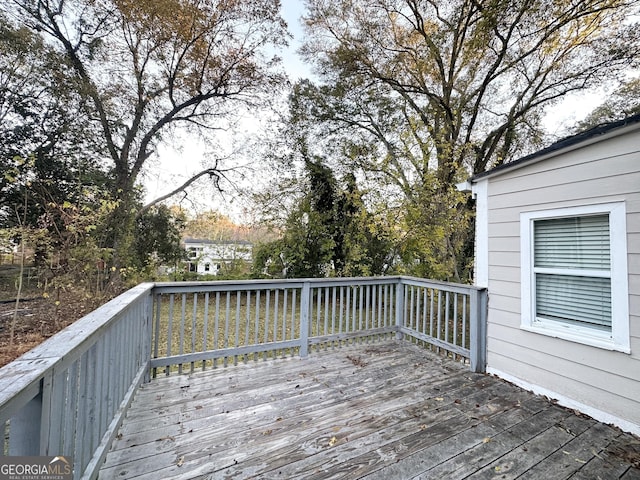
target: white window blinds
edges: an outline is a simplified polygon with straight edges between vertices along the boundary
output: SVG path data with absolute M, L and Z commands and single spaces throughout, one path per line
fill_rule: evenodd
M 536 318 L 547 319 L 594 328 L 607 330 L 611 330 L 611 256 L 609 222 L 609 214 L 594 215 L 535 220 L 533 237 L 536 310 Z

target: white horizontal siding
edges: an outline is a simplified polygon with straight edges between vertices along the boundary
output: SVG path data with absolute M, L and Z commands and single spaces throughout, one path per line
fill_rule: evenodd
M 640 427 L 640 133 L 636 131 L 493 177 L 488 178 L 488 269 L 489 285 L 488 366 L 490 371 L 496 371 L 557 394 L 636 425 Z M 626 204 L 631 354 L 615 352 L 522 330 L 520 326 L 520 213 L 622 201 Z
M 505 266 L 515 268 L 517 268 L 513 266 L 518 265 L 519 259 L 519 251 L 492 251 L 489 257 L 489 264 L 496 266 Z
M 492 295 L 491 300 L 491 306 L 492 310 L 499 310 L 505 314 L 509 314 L 520 315 L 521 305 L 519 296 Z M 494 317 L 491 322 L 500 322 L 499 317 Z M 512 324 L 507 323 L 508 327 Z
M 595 156 L 590 152 L 583 154 L 586 150 L 580 150 L 571 153 L 562 158 L 558 157 L 529 167 L 525 167 L 508 174 L 496 177 L 491 182 L 491 195 L 500 195 L 506 193 L 536 191 L 542 186 L 549 187 L 561 185 L 572 185 L 592 181 L 595 177 L 604 187 L 614 185 L 622 178 L 639 173 L 633 164 L 633 159 L 638 156 L 638 151 L 624 154 L 617 157 L 609 156 L 603 158 Z M 537 183 L 533 184 L 524 172 L 533 168 L 537 169 L 536 177 Z M 575 177 L 571 179 L 564 177 L 563 173 L 567 168 L 572 169 Z M 598 170 L 598 176 L 594 177 L 593 172 Z
M 636 399 L 613 394 L 606 388 L 600 389 L 582 382 L 575 382 L 552 371 L 543 372 L 547 380 L 544 384 L 533 384 L 529 382 L 516 382 L 527 388 L 530 384 L 530 389 L 537 392 L 544 390 L 545 394 L 553 398 L 561 398 L 569 400 L 560 402 L 565 405 L 573 407 L 572 403 L 577 403 L 586 406 L 581 410 L 607 423 L 614 423 L 629 431 L 638 434 L 638 412 Z M 512 377 L 518 380 L 539 376 L 541 372 L 540 368 L 495 353 L 490 356 L 493 364 L 512 364 L 517 373 L 499 370 L 494 367 L 489 368 L 490 373 L 502 374 L 506 378 Z M 630 391 L 631 395 L 637 395 L 637 391 Z

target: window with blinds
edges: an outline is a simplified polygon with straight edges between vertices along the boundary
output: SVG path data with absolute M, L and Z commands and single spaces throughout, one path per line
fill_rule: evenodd
M 611 331 L 612 323 L 611 278 L 611 254 L 609 214 L 592 215 L 535 220 L 533 224 L 533 268 L 535 287 L 535 318 L 542 320 L 550 320 L 602 330 Z

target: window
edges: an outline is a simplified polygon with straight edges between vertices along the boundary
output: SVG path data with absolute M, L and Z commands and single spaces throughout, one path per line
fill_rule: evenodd
M 526 213 L 521 214 L 522 312 L 522 328 L 595 346 L 629 352 L 629 337 L 626 236 L 626 219 L 624 203 L 618 203 Z
M 210 270 L 210 265 L 209 263 L 205 263 L 204 268 L 205 272 L 209 272 Z

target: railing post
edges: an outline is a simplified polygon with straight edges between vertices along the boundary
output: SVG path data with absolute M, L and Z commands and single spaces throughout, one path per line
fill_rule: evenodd
M 401 277 L 396 284 L 395 312 L 396 320 L 396 340 L 403 340 L 403 335 L 400 328 L 404 325 L 404 316 L 405 312 L 404 305 L 404 298 L 405 294 L 404 287 L 405 286 Z
M 145 333 L 142 340 L 143 343 L 142 348 L 143 359 L 147 364 L 147 370 L 144 377 L 143 382 L 146 383 L 150 382 L 151 372 L 150 361 L 152 357 L 153 345 L 153 321 L 154 299 L 154 290 L 151 290 L 148 296 L 145 309 L 144 330 Z M 159 304 L 157 308 L 160 308 Z
M 470 366 L 472 371 L 479 373 L 485 372 L 486 366 L 486 351 L 487 321 L 487 289 L 474 289 L 470 290 Z
M 301 298 L 300 319 L 300 357 L 305 359 L 308 355 L 309 322 L 310 306 L 310 282 L 307 281 L 303 283 Z

